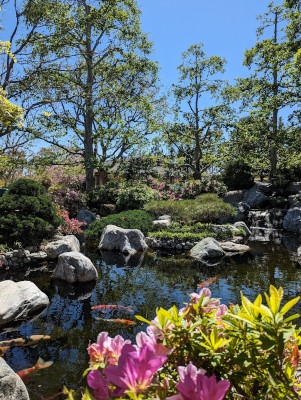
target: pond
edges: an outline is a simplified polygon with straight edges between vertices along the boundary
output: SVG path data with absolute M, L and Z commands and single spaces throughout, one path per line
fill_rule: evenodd
M 86 385 L 82 375 L 88 364 L 87 346 L 90 340 L 94 343 L 99 332 L 108 331 L 111 337 L 119 334 L 134 341 L 136 334 L 146 326 L 138 320 L 135 326 L 122 325 L 104 320 L 115 318 L 135 319 L 133 315 L 127 311 L 113 310 L 104 313 L 98 310 L 91 310 L 92 306 L 100 304 L 119 304 L 132 307 L 134 314 L 141 315 L 148 319 L 153 319 L 155 312 L 155 308 L 160 306 L 167 308 L 175 304 L 179 307 L 190 298 L 187 294 L 196 291 L 198 284 L 217 275 L 217 280 L 210 286 L 213 297 L 221 298 L 223 303 L 240 303 L 240 291 L 253 300 L 257 294 L 268 290 L 269 284 L 283 287 L 286 299 L 290 299 L 301 293 L 301 270 L 297 268 L 292 258 L 292 253 L 298 244 L 296 238 L 286 238 L 286 247 L 282 244 L 258 242 L 250 242 L 252 251 L 244 255 L 226 259 L 218 266 L 213 267 L 203 266 L 180 255 L 168 255 L 147 253 L 143 260 L 131 260 L 133 266 L 124 266 L 122 257 L 115 254 L 105 254 L 86 252 L 98 268 L 99 278 L 97 283 L 73 286 L 51 280 L 51 268 L 34 272 L 24 278 L 31 280 L 50 297 L 50 306 L 34 321 L 24 324 L 16 331 L 0 334 L 1 340 L 10 339 L 26 335 L 39 334 L 51 335 L 50 339 L 32 347 L 15 348 L 7 351 L 5 355 L 6 362 L 16 371 L 34 366 L 39 357 L 53 361 L 53 365 L 47 369 L 33 372 L 26 383 L 31 400 L 38 400 L 52 396 L 61 391 L 65 384 L 69 389 Z M 292 311 L 301 313 L 301 301 Z

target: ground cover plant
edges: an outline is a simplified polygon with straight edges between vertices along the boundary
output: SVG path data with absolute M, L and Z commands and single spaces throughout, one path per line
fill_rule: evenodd
M 11 184 L 8 191 L 0 198 L 0 231 L 6 243 L 11 245 L 17 242 L 24 244 L 31 244 L 39 242 L 45 238 L 51 237 L 56 231 L 60 223 L 60 219 L 57 214 L 57 209 L 46 195 L 43 186 L 37 182 L 29 179 L 21 178 Z
M 301 364 L 300 359 L 301 331 L 291 322 L 300 316 L 289 311 L 298 302 L 300 297 L 291 300 L 282 306 L 283 290 L 270 285 L 269 295 L 265 293 L 266 306 L 260 294 L 253 303 L 241 293 L 241 306 L 230 303 L 229 307 L 220 303 L 219 299 L 213 298 L 209 289 L 203 287 L 199 293 L 191 293 L 189 301 L 179 310 L 175 305 L 169 309 L 157 308 L 155 317 L 151 322 L 140 316 L 135 317 L 148 325 L 145 331 L 137 333 L 135 346 L 119 335 L 114 338 L 109 337 L 108 332 L 100 332 L 96 343 L 89 343 L 88 349 L 90 364 L 84 375 L 89 386 L 82 398 L 99 400 L 120 399 L 200 400 L 245 399 L 251 400 L 278 399 L 301 399 L 300 370 Z M 76 398 L 76 393 L 65 388 L 64 392 L 70 400 Z
M 129 211 L 125 211 L 117 214 L 113 214 L 95 221 L 92 223 L 84 233 L 85 240 L 87 241 L 89 245 L 98 245 L 101 234 L 104 228 L 109 224 L 118 226 L 125 229 L 140 229 L 145 235 L 151 229 L 152 225 L 152 218 L 146 211 L 142 210 L 131 210 Z
M 225 202 L 215 194 L 204 194 L 199 196 L 194 200 L 188 200 L 174 201 L 170 200 L 160 201 L 151 201 L 144 206 L 144 209 L 155 217 L 165 214 L 170 215 L 173 220 L 189 224 L 200 222 L 205 223 L 213 223 L 218 222 L 222 219 L 230 219 L 235 215 L 235 211 L 233 207 Z
M 207 237 L 211 237 L 217 240 L 227 240 L 233 237 L 234 235 L 233 231 L 229 230 L 223 231 L 214 231 L 209 229 L 198 233 L 190 232 L 172 231 L 164 230 L 156 232 L 149 232 L 148 235 L 150 237 L 161 240 L 182 241 L 190 241 L 194 242 L 199 241 Z

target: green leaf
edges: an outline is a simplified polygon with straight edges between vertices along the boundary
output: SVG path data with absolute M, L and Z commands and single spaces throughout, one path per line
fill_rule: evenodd
M 299 295 L 297 298 L 293 299 L 286 303 L 280 311 L 280 315 L 284 315 L 286 313 L 299 301 L 300 297 Z

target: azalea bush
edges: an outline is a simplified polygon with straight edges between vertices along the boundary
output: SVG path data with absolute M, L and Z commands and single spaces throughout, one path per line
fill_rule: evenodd
M 112 338 L 106 332 L 100 333 L 96 342 L 87 346 L 91 364 L 84 374 L 87 378 L 88 387 L 82 399 L 104 400 L 117 399 L 204 400 L 241 399 L 301 399 L 301 352 L 299 348 L 301 344 L 301 330 L 291 323 L 299 314 L 286 315 L 298 301 L 299 297 L 289 301 L 281 307 L 283 292 L 282 288 L 277 289 L 271 285 L 269 295 L 265 293 L 266 306 L 260 294 L 253 303 L 241 293 L 241 305 L 230 304 L 229 308 L 212 297 L 209 288 L 202 288 L 199 293 L 190 293 L 190 300 L 180 310 L 175 306 L 169 309 L 158 308 L 154 319 L 150 322 L 139 315 L 135 318 L 147 324 L 146 332 L 137 333 L 135 345 L 119 336 Z M 65 389 L 69 399 L 73 399 L 73 393 Z
M 60 189 L 52 189 L 50 188 L 47 193 L 53 203 L 58 206 L 62 209 L 66 209 L 71 217 L 75 217 L 79 211 L 85 207 L 85 195 L 81 192 L 73 190 L 67 190 L 67 191 Z
M 173 184 L 160 181 L 161 180 L 153 179 L 149 180 L 149 185 L 155 192 L 158 198 L 162 200 L 170 200 L 191 199 L 195 199 L 198 195 L 206 193 L 215 193 L 219 195 L 224 195 L 226 191 L 226 188 L 223 183 L 219 182 L 215 179 L 211 178 L 205 178 L 201 180 L 192 180 L 173 183 Z
M 81 228 L 81 227 L 86 225 L 88 223 L 84 222 L 81 222 L 74 218 L 70 218 L 69 216 L 69 212 L 64 209 L 60 209 L 58 206 L 57 211 L 57 213 L 61 221 L 61 223 L 59 227 L 60 232 L 66 234 L 64 235 L 74 234 L 78 234 L 83 232 Z

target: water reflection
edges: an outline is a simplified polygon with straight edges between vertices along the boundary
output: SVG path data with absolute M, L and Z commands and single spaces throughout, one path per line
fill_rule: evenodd
M 282 245 L 273 243 L 255 242 L 250 243 L 252 250 L 247 253 L 230 258 L 225 258 L 220 264 L 212 266 L 202 264 L 197 261 L 174 254 L 147 253 L 134 258 L 128 258 L 116 253 L 86 253 L 98 270 L 99 278 L 94 287 L 86 285 L 72 285 L 51 280 L 51 273 L 46 271 L 32 278 L 38 287 L 47 294 L 51 301 L 50 305 L 38 319 L 23 325 L 15 331 L 2 334 L 1 340 L 33 334 L 46 334 L 51 336 L 50 340 L 29 348 L 16 348 L 6 352 L 5 359 L 15 371 L 30 367 L 35 364 L 40 355 L 46 360 L 53 360 L 54 364 L 49 368 L 33 374 L 30 381 L 27 385 L 31 400 L 40 400 L 41 396 L 49 397 L 60 391 L 65 384 L 71 389 L 85 384 L 81 374 L 87 366 L 88 359 L 86 351 L 89 340 L 95 341 L 99 332 L 106 330 L 112 336 L 119 334 L 134 341 L 136 334 L 146 326 L 139 322 L 134 326 L 125 326 L 105 321 L 118 318 L 134 319 L 133 314 L 120 310 L 113 310 L 105 312 L 98 310 L 90 310 L 92 306 L 102 304 L 118 304 L 132 307 L 135 313 L 150 319 L 154 318 L 155 308 L 161 306 L 167 308 L 174 304 L 179 307 L 188 300 L 188 293 L 196 291 L 198 284 L 215 276 L 219 277 L 211 286 L 213 296 L 221 299 L 223 303 L 240 303 L 240 290 L 252 300 L 260 293 L 267 291 L 271 283 L 277 287 L 282 286 L 287 300 L 299 294 L 301 290 L 301 270 L 296 268 L 292 257 L 293 241 L 287 239 L 287 248 Z M 300 303 L 291 312 L 301 312 Z M 98 317 L 104 319 L 99 322 Z

